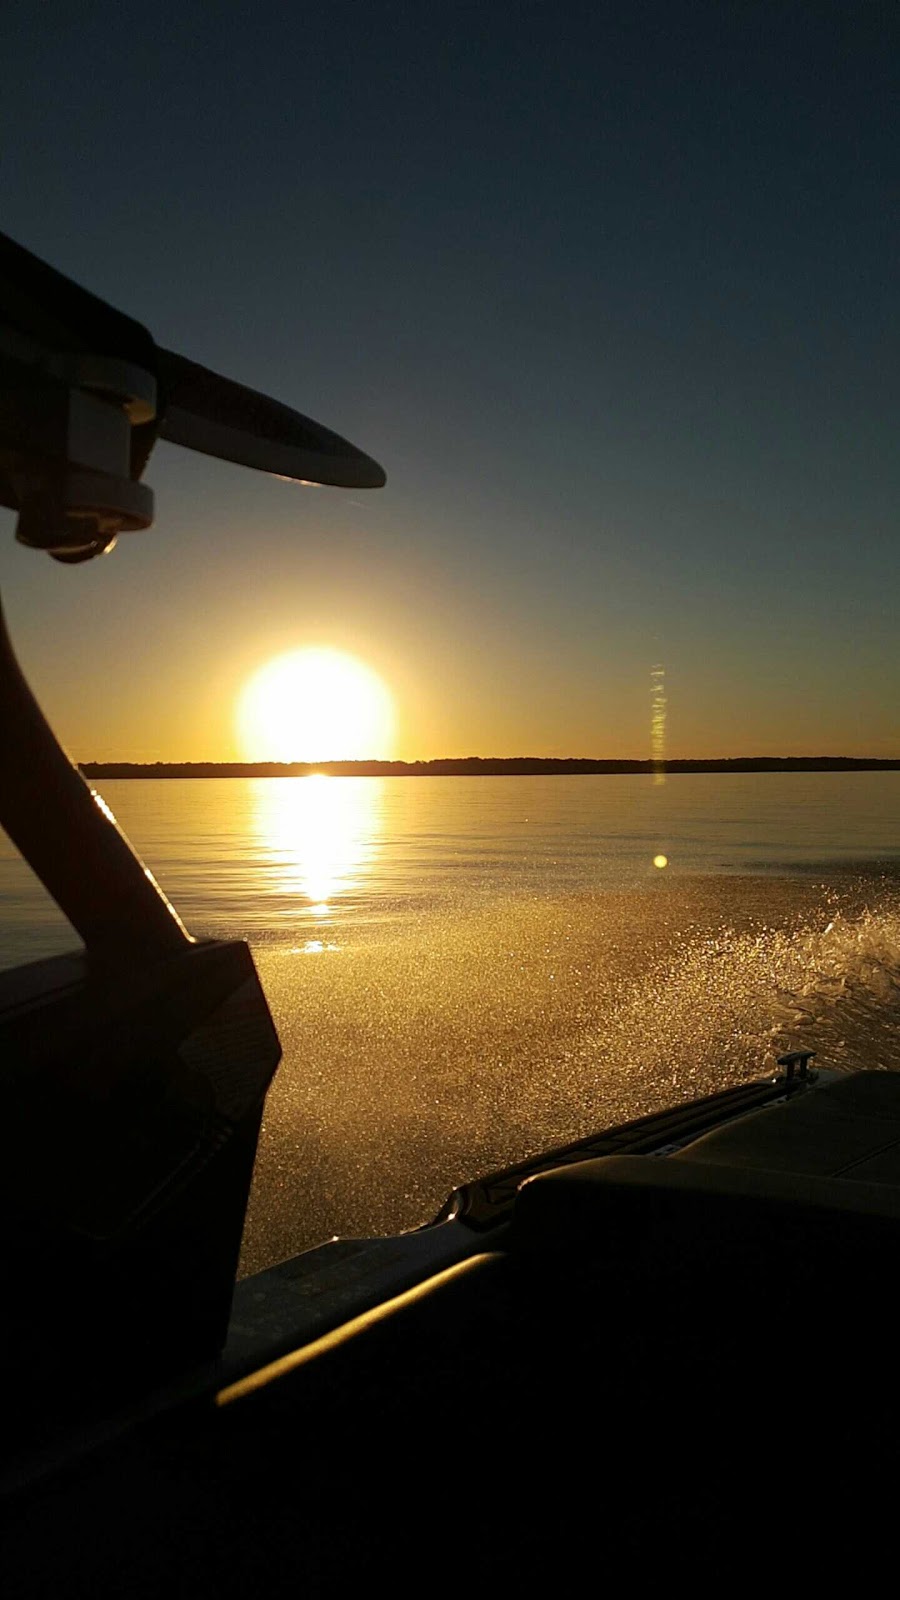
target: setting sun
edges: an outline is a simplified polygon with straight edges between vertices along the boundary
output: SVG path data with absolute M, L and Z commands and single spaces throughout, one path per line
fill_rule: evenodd
M 382 680 L 360 660 L 341 652 L 325 648 L 307 648 L 271 659 L 250 678 L 239 698 L 237 721 L 244 759 L 294 762 L 341 760 L 386 759 L 393 754 L 394 709 L 391 695 Z

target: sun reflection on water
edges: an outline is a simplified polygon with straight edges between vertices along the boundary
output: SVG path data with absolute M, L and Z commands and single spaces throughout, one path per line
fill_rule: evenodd
M 288 915 L 329 921 L 340 902 L 359 889 L 368 876 L 380 845 L 381 819 L 380 794 L 381 784 L 379 779 L 334 778 L 320 773 L 308 777 L 260 780 L 256 789 L 255 822 L 270 893 L 291 899 Z M 336 947 L 312 940 L 302 948 L 307 952 Z

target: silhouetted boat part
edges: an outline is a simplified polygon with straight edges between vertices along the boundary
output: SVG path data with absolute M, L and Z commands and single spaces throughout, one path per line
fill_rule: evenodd
M 877 1494 L 892 1494 L 898 1410 L 892 1376 L 893 1266 L 900 1237 L 900 1080 L 877 1070 L 850 1077 L 811 1070 L 809 1051 L 783 1057 L 781 1073 L 615 1128 L 459 1187 L 432 1225 L 388 1239 L 334 1240 L 234 1286 L 237 1255 L 264 1097 L 279 1057 L 278 1043 L 246 944 L 194 941 L 94 795 L 55 743 L 4 638 L 0 655 L 0 712 L 6 761 L 0 820 L 84 939 L 86 951 L 0 975 L 3 1309 L 3 1565 L 9 1594 L 96 1595 L 352 1593 L 379 1585 L 438 1594 L 500 1581 L 529 1593 L 592 1573 L 697 1571 L 730 1578 L 775 1537 L 802 1540 L 802 1577 L 877 1551 Z M 0 334 L 0 498 L 19 513 L 18 537 L 67 561 L 101 554 L 120 531 L 150 524 L 153 502 L 140 480 L 158 431 L 157 385 L 169 394 L 171 438 L 251 463 L 358 486 L 384 478 L 370 459 L 272 402 L 158 350 L 147 332 L 7 242 L 0 251 L 5 326 Z M 778 1547 L 778 1573 L 791 1573 L 791 1555 Z M 824 1493 L 841 1496 L 833 1516 L 822 1510 Z
M 300 482 L 362 488 L 383 486 L 386 475 L 377 463 L 336 434 L 274 400 L 157 345 L 145 329 L 0 234 L 0 382 L 4 398 L 0 442 L 0 503 L 18 511 L 17 539 L 67 561 L 84 560 L 111 548 L 118 534 L 151 526 L 154 496 L 141 480 L 157 437 Z

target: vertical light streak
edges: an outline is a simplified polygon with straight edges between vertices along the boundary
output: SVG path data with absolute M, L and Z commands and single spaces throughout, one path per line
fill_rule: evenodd
M 664 784 L 666 780 L 665 764 L 666 746 L 666 715 L 667 701 L 665 689 L 665 670 L 663 666 L 658 665 L 651 667 L 651 757 L 653 764 L 654 784 Z

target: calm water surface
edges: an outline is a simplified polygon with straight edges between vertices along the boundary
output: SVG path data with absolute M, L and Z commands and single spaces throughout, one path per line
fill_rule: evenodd
M 545 1146 L 763 1070 L 791 1043 L 810 1043 L 830 1065 L 900 1067 L 900 773 L 676 775 L 661 784 L 646 776 L 410 779 L 138 780 L 103 783 L 104 797 L 194 934 L 250 938 L 284 1046 L 284 1060 L 269 1098 L 245 1240 L 244 1269 L 256 1268 L 334 1233 L 390 1231 L 427 1219 L 457 1182 Z M 0 965 L 52 954 L 78 942 L 5 839 L 0 850 Z

